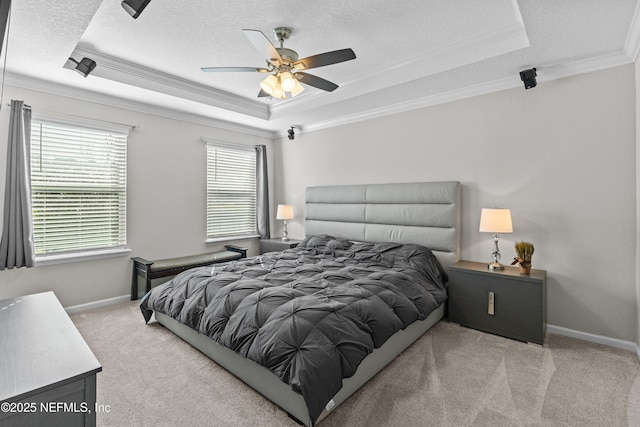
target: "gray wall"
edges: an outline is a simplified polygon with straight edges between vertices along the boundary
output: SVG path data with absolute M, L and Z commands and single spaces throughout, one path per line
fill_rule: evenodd
M 0 299 L 33 293 L 53 290 L 64 306 L 72 306 L 130 294 L 131 255 L 154 259 L 202 253 L 221 248 L 223 244 L 205 245 L 206 234 L 205 215 L 206 183 L 206 145 L 199 139 L 203 136 L 224 141 L 250 144 L 266 144 L 270 152 L 272 140 L 195 124 L 24 89 L 7 86 L 4 93 L 4 100 L 19 99 L 32 106 L 33 111 L 56 112 L 100 120 L 128 124 L 136 124 L 141 127 L 131 132 L 128 141 L 128 245 L 132 250 L 130 254 L 113 258 L 43 266 L 33 268 L 0 271 Z M 3 108 L 0 112 L 0 194 L 4 194 L 7 134 L 10 108 Z M 236 242 L 248 246 L 257 254 L 257 243 L 252 241 Z
M 502 259 L 508 263 L 514 256 L 513 243 L 523 239 L 535 243 L 534 267 L 548 270 L 548 323 L 578 331 L 635 342 L 638 337 L 636 286 L 636 159 L 634 65 L 629 65 L 540 84 L 533 90 L 514 89 L 385 117 L 297 135 L 293 142 L 283 138 L 276 146 L 275 172 L 277 203 L 293 203 L 297 218 L 288 223 L 291 237 L 303 237 L 304 188 L 317 185 L 445 180 L 460 180 L 463 186 L 462 201 L 463 212 L 462 259 L 489 262 L 492 244 L 490 235 L 478 232 L 481 207 L 507 207 L 512 210 L 514 233 L 501 236 Z

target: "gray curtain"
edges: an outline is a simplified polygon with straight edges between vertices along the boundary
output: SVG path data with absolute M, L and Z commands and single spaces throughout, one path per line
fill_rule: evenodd
M 32 267 L 34 263 L 33 236 L 31 202 L 30 156 L 31 134 L 31 108 L 24 105 L 23 101 L 12 100 L 9 128 L 3 218 L 3 229 L 0 244 L 0 271 L 9 268 Z
M 267 161 L 266 146 L 262 145 L 255 145 L 256 155 L 256 172 L 257 202 L 256 206 L 257 220 L 257 231 L 261 238 L 270 239 L 269 199 L 268 180 Z

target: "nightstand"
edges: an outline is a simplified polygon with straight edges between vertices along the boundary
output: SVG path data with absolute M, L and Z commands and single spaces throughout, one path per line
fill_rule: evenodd
M 449 321 L 468 327 L 527 342 L 543 344 L 546 331 L 546 271 L 533 269 L 530 274 L 521 274 L 517 267 L 505 267 L 505 271 L 491 271 L 487 269 L 487 264 L 467 261 L 460 261 L 450 267 L 448 289 L 448 311 Z
M 294 248 L 302 241 L 298 240 L 291 239 L 284 241 L 280 238 L 275 238 L 271 239 L 260 239 L 260 253 L 262 254 L 268 252 L 280 251 L 291 248 Z

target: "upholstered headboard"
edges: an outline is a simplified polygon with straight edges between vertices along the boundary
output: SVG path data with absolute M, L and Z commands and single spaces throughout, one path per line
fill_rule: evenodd
M 441 182 L 355 185 L 308 187 L 306 191 L 305 235 L 327 234 L 355 241 L 413 243 L 424 245 L 432 250 L 443 266 L 447 268 L 459 259 L 460 233 L 460 183 L 456 181 Z

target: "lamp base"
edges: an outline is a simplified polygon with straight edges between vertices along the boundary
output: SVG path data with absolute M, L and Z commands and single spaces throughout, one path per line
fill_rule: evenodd
M 488 265 L 488 269 L 492 271 L 500 271 L 505 270 L 505 266 L 502 264 L 496 261 L 489 264 Z
M 288 221 L 284 220 L 284 227 L 282 241 L 285 242 L 289 240 L 288 235 L 287 226 L 287 222 Z

